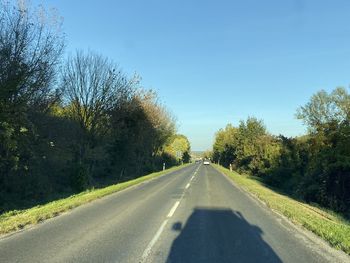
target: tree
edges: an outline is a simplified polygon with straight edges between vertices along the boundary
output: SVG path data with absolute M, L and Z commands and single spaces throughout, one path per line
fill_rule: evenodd
M 231 164 L 234 168 L 250 174 L 253 174 L 259 176 L 265 176 L 270 168 L 277 159 L 279 152 L 279 145 L 277 141 L 274 137 L 267 133 L 266 129 L 262 121 L 250 116 L 246 121 L 240 121 L 239 127 L 237 128 L 229 124 L 224 129 L 220 129 L 216 134 L 215 141 L 213 147 L 213 160 L 227 167 Z
M 161 169 L 164 158 L 168 160 L 167 165 L 169 164 L 169 158 L 171 161 L 171 156 L 164 154 L 164 149 L 165 145 L 175 133 L 175 122 L 173 118 L 161 104 L 157 100 L 156 92 L 150 91 L 139 90 L 129 100 L 115 106 L 111 113 L 111 117 L 112 133 L 111 132 L 112 142 L 109 148 L 109 155 L 113 168 L 119 176 L 117 180 L 122 180 L 131 176 L 138 176 L 145 173 Z
M 320 91 L 313 95 L 308 103 L 304 106 L 302 106 L 297 110 L 296 117 L 301 120 L 307 125 L 311 132 L 315 132 L 324 128 L 330 123 L 334 123 L 338 124 L 345 121 L 350 119 L 350 96 L 346 89 L 339 87 L 332 91 L 329 95 L 325 90 Z
M 316 202 L 321 205 L 331 208 L 337 211 L 350 212 L 350 195 L 348 190 L 350 186 L 350 96 L 347 90 L 343 88 L 337 88 L 330 93 L 321 91 L 312 96 L 309 102 L 299 108 L 296 115 L 307 125 L 309 132 L 306 136 L 291 138 L 281 136 L 275 137 L 268 133 L 262 121 L 255 118 L 249 118 L 245 121 L 241 121 L 238 128 L 228 125 L 216 133 L 213 149 L 213 155 L 214 161 L 218 161 L 225 166 L 233 163 L 235 169 L 253 175 L 261 176 L 265 182 L 309 202 Z
M 215 141 L 213 147 L 213 160 L 227 167 L 236 159 L 236 151 L 238 135 L 238 129 L 230 124 L 229 124 L 224 128 L 226 129 L 220 129 L 216 134 Z
M 51 94 L 51 84 L 55 80 L 56 68 L 63 50 L 64 44 L 62 35 L 60 32 L 60 22 L 56 15 L 51 15 L 42 9 L 31 12 L 29 8 L 22 3 L 18 6 L 14 6 L 1 2 L 0 5 L 0 61 L 0 84 L 1 112 L 9 112 L 11 106 L 16 106 L 17 111 L 24 108 L 29 105 L 38 106 Z
M 62 84 L 62 90 L 69 109 L 69 116 L 73 119 L 80 125 L 81 129 L 84 133 L 83 136 L 91 145 L 97 136 L 107 132 L 108 128 L 108 113 L 113 109 L 115 104 L 119 103 L 123 99 L 129 97 L 132 92 L 132 88 L 136 81 L 136 79 L 129 80 L 115 65 L 106 58 L 93 52 L 85 53 L 78 51 L 74 57 L 69 59 L 63 71 Z
M 257 175 L 261 172 L 265 157 L 261 147 L 261 143 L 263 143 L 264 139 L 271 140 L 270 136 L 267 134 L 266 129 L 262 121 L 257 119 L 253 117 L 249 117 L 246 121 L 241 121 L 238 130 L 238 144 L 236 148 L 236 161 L 235 159 L 236 166 L 249 173 L 252 173 Z
M 101 186 L 123 180 L 134 178 L 149 172 L 160 170 L 164 161 L 170 166 L 179 162 L 163 150 L 176 131 L 175 119 L 159 100 L 155 92 L 146 90 L 140 87 L 138 76 L 128 77 L 110 60 L 93 52 L 78 52 L 67 60 L 59 71 L 64 42 L 60 19 L 40 8 L 33 10 L 24 5 L 22 0 L 17 6 L 0 0 L 0 186 L 0 212 L 8 210 L 24 208 L 84 190 L 89 187 Z
M 191 156 L 189 151 L 185 151 L 182 156 L 182 162 L 187 163 L 189 163 L 191 160 Z
M 57 69 L 64 46 L 64 39 L 60 29 L 61 24 L 56 15 L 52 15 L 42 9 L 32 11 L 22 2 L 16 6 L 1 0 L 0 5 L 0 143 L 0 183 L 6 192 L 16 192 L 15 187 L 20 185 L 30 187 L 24 180 L 34 180 L 35 173 L 33 169 L 39 162 L 39 153 L 35 146 L 43 143 L 41 138 L 36 133 L 36 114 L 45 112 L 57 97 L 57 93 L 53 89 Z M 26 191 L 22 189 L 21 193 L 25 195 Z M 13 175 L 10 180 L 9 175 Z M 22 175 L 31 175 L 26 177 Z
M 169 112 L 165 106 L 160 103 L 156 93 L 150 89 L 150 91 L 140 90 L 137 96 L 140 101 L 145 113 L 148 117 L 148 119 L 152 125 L 154 132 L 154 137 L 148 138 L 151 142 L 152 140 L 153 148 L 152 155 L 155 155 L 163 151 L 164 146 L 175 132 L 176 130 L 176 121 L 173 115 Z
M 180 161 L 189 162 L 190 157 L 189 152 L 190 154 L 190 145 L 189 141 L 186 136 L 185 136 L 181 134 L 177 134 L 173 135 L 168 144 L 165 148 L 165 151 L 179 162 Z
M 74 185 L 85 187 L 91 178 L 95 164 L 99 158 L 103 156 L 101 153 L 103 146 L 100 141 L 110 131 L 110 115 L 115 106 L 121 103 L 129 98 L 133 92 L 134 86 L 137 81 L 135 78 L 129 79 L 110 61 L 102 56 L 92 52 L 85 53 L 78 51 L 74 57 L 69 58 L 63 71 L 62 76 L 62 92 L 64 96 L 68 116 L 79 125 L 78 133 L 80 138 L 75 147 L 75 162 L 74 166 L 73 179 L 78 177 L 78 183 L 73 182 Z

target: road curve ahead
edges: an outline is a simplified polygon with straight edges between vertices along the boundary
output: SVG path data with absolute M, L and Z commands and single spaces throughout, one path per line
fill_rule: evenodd
M 185 168 L 80 207 L 68 213 L 21 232 L 0 239 L 0 262 L 162 262 L 309 262 L 350 262 L 349 257 L 332 249 L 299 230 L 266 208 L 233 185 L 229 180 L 209 165 L 193 164 Z

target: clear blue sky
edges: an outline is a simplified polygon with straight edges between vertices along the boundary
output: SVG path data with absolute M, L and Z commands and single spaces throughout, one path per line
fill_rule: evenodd
M 180 132 L 189 137 L 193 150 L 203 150 L 211 148 L 215 132 L 229 122 L 237 125 L 239 120 L 251 116 L 262 118 L 271 133 L 292 136 L 304 134 L 305 128 L 294 116 L 297 107 L 306 103 L 312 94 L 321 89 L 329 91 L 338 86 L 347 86 L 350 82 L 350 1 L 316 1 L 288 0 L 225 1 L 183 0 L 165 1 L 139 0 L 112 1 L 33 0 L 32 4 L 42 3 L 45 7 L 56 7 L 64 20 L 64 28 L 67 38 L 67 53 L 72 52 L 76 49 L 92 49 L 116 61 L 128 73 L 138 72 L 142 77 L 144 87 L 157 90 L 161 99 L 177 118 Z

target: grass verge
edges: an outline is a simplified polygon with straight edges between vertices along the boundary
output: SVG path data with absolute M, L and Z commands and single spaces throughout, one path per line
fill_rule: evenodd
M 219 165 L 213 164 L 213 167 L 232 179 L 235 183 L 261 200 L 270 208 L 286 217 L 295 224 L 300 225 L 311 231 L 326 241 L 332 246 L 345 252 L 350 255 L 350 222 L 336 213 L 324 210 L 296 200 L 276 192 L 266 186 L 261 182 L 251 177 L 239 174 L 235 172 L 231 172 L 227 169 Z
M 23 228 L 26 226 L 36 224 L 50 218 L 57 216 L 62 213 L 84 204 L 122 190 L 140 183 L 183 168 L 189 164 L 179 166 L 170 168 L 164 171 L 157 172 L 125 182 L 109 186 L 104 188 L 88 190 L 75 195 L 70 196 L 70 197 L 54 201 L 28 209 L 10 211 L 0 215 L 0 235 L 9 233 Z

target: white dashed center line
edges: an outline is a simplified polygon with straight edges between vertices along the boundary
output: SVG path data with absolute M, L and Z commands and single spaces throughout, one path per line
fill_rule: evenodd
M 144 251 L 142 255 L 141 260 L 140 262 L 144 262 L 151 252 L 152 248 L 159 238 L 165 227 L 170 217 L 171 218 L 172 217 L 180 203 L 180 202 L 183 197 L 185 192 L 184 191 L 179 201 L 176 201 L 175 203 L 169 212 L 167 216 L 167 219 L 165 219 L 160 227 L 148 245 Z M 192 176 L 190 180 L 191 181 L 193 180 L 196 173 L 198 172 L 199 168 L 199 166 Z M 190 183 L 188 183 L 185 188 L 186 189 L 188 189 L 190 185 Z
M 167 216 L 168 218 L 172 217 L 175 211 L 179 205 L 180 203 L 180 201 L 177 201 L 173 206 L 169 212 Z
M 150 253 L 152 248 L 156 242 L 159 238 L 165 227 L 168 221 L 168 219 L 166 219 L 162 224 L 151 241 L 148 245 L 146 249 L 144 251 L 142 257 L 141 262 L 145 261 L 145 260 L 148 256 Z

